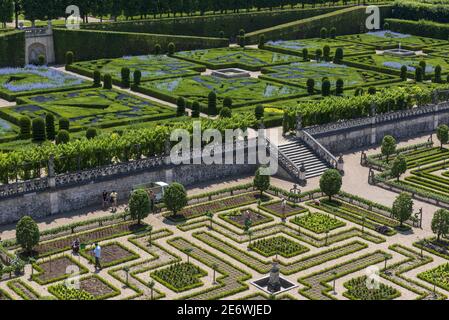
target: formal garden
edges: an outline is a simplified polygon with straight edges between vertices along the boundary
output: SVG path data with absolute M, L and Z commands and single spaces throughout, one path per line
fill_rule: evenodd
M 401 274 L 433 261 L 429 256 L 398 244 L 386 246 L 387 241 L 399 242 L 396 225 L 411 218 L 412 212 L 404 206 L 390 208 L 341 191 L 341 176 L 329 169 L 320 180 L 321 189 L 296 195 L 270 185 L 270 178 L 256 178 L 253 183 L 188 197 L 183 185 L 172 183 L 163 197 L 164 204 L 161 208 L 161 217 L 178 217 L 175 223 L 157 223 L 150 213 L 150 199 L 145 189 L 138 189 L 131 194 L 126 211 L 112 216 L 87 220 L 80 224 L 70 224 L 41 232 L 31 217 L 24 217 L 17 225 L 17 238 L 2 241 L 2 251 L 12 258 L 1 269 L 2 281 L 7 284 L 1 291 L 2 299 L 27 299 L 93 300 L 114 299 L 212 299 L 252 296 L 247 291 L 252 287 L 251 280 L 258 274 L 269 274 L 274 259 L 279 265 L 279 274 L 295 276 L 304 287 L 288 291 L 288 298 L 335 299 L 335 281 L 372 265 L 380 265 L 381 282 L 373 289 L 367 288 L 367 276 L 351 278 L 343 283 L 341 298 L 355 300 L 386 300 L 399 299 L 409 291 L 419 299 L 445 299 L 445 294 Z M 447 291 L 447 264 L 418 274 L 418 278 Z M 309 269 L 324 263 L 330 266 L 312 273 Z M 71 280 L 79 278 L 79 286 L 71 286 Z M 100 244 L 102 253 L 99 259 L 95 252 Z M 393 255 L 397 257 L 395 263 L 389 263 Z M 236 262 L 246 268 L 237 267 Z
M 30 0 L 20 0 L 20 5 L 1 7 L 0 58 L 0 198 L 6 203 L 20 197 L 20 213 L 2 216 L 0 221 L 16 221 L 0 233 L 0 300 L 402 300 L 446 300 L 449 296 L 449 127 L 444 124 L 449 88 L 448 0 L 417 0 L 375 1 L 383 18 L 377 30 L 369 31 L 365 25 L 367 1 L 255 1 L 111 1 L 103 6 L 95 0 L 82 2 L 81 29 L 68 29 L 50 6 L 38 6 Z M 304 135 L 298 150 L 315 150 L 305 161 L 315 157 L 327 160 L 321 176 L 304 180 L 302 170 L 289 158 L 283 162 L 283 170 L 297 169 L 291 178 L 266 176 L 254 165 L 254 177 L 230 168 L 235 180 L 224 178 L 220 168 L 211 173 L 201 167 L 186 168 L 167 163 L 167 150 L 177 143 L 167 139 L 175 129 L 186 129 L 188 139 L 193 139 L 197 119 L 203 130 L 256 129 L 262 127 L 279 129 L 283 143 Z M 298 117 L 303 127 L 329 125 L 325 134 L 343 128 L 350 119 L 360 128 L 373 130 L 378 119 L 413 114 L 413 118 L 424 117 L 430 108 L 436 108 L 434 134 L 399 148 L 393 125 L 376 152 L 331 156 L 317 140 L 297 131 Z M 51 56 L 22 47 L 25 41 L 49 29 L 22 29 L 30 24 L 43 26 L 46 19 L 53 19 L 52 37 L 55 48 Z M 153 184 L 133 181 L 143 179 L 169 180 L 156 197 Z M 89 194 L 77 193 L 76 209 L 70 209 L 66 202 L 85 186 Z M 377 113 L 377 121 L 365 119 Z M 186 181 L 187 187 L 173 180 Z

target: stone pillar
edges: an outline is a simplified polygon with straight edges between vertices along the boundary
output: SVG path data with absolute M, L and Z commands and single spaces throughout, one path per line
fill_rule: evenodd
M 435 104 L 434 109 L 434 119 L 433 130 L 436 130 L 438 128 L 439 124 L 439 116 L 438 112 L 439 110 L 439 105 L 437 104 Z
M 339 158 L 337 162 L 337 170 L 342 174 L 344 174 L 344 163 L 343 156 L 340 154 Z
M 296 136 L 299 137 L 300 137 L 299 132 L 303 129 L 302 120 L 302 115 L 298 113 L 296 116 Z
M 305 184 L 307 183 L 306 174 L 307 171 L 304 163 L 302 163 L 300 168 L 299 171 L 299 177 L 298 177 L 301 183 Z
M 54 155 L 50 155 L 50 157 L 48 163 L 48 184 L 50 188 L 55 188 L 56 184 L 55 178 L 54 161 Z
M 371 139 L 370 141 L 371 145 L 376 144 L 377 140 L 376 135 L 377 137 L 376 122 L 376 107 L 375 103 L 372 103 L 371 106 L 370 110 L 371 116 Z

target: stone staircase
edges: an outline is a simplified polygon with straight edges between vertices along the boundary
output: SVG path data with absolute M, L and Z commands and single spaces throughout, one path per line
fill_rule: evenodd
M 278 147 L 279 151 L 286 157 L 299 169 L 304 162 L 306 170 L 306 177 L 307 179 L 319 176 L 323 174 L 330 166 L 316 155 L 311 148 L 306 145 L 300 140 L 296 140 L 296 141 L 285 144 Z

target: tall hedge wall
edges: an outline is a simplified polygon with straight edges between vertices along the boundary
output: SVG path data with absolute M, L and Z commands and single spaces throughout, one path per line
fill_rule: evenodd
M 268 40 L 291 40 L 303 38 L 319 37 L 321 28 L 325 27 L 329 29 L 336 26 L 338 34 L 349 34 L 360 33 L 360 31 L 364 31 L 366 18 L 366 7 L 362 6 L 358 6 L 339 10 L 318 16 L 292 22 L 265 29 L 260 30 L 247 34 L 247 41 L 250 43 L 257 43 L 260 35 L 264 34 L 267 41 Z M 391 16 L 391 6 L 380 6 L 381 16 L 383 18 Z
M 113 23 L 91 23 L 82 25 L 82 29 L 89 29 L 128 32 L 162 34 L 205 36 L 218 36 L 220 31 L 224 31 L 226 37 L 233 37 L 238 34 L 239 30 L 243 29 L 247 32 L 251 32 L 257 30 L 289 22 L 331 12 L 342 7 L 325 7 L 323 8 L 282 10 L 276 11 L 267 11 L 246 13 L 242 12 L 233 14 L 200 16 L 188 17 L 182 17 L 158 19 L 129 21 L 125 21 Z
M 436 1 L 429 1 L 429 2 L 417 0 L 397 0 L 394 4 L 394 11 L 393 18 L 403 19 L 407 20 L 408 19 L 416 20 L 423 19 L 437 22 L 448 23 L 449 21 L 449 2 L 443 3 L 439 3 Z
M 19 67 L 25 65 L 25 33 L 22 31 L 13 31 L 11 32 L 0 33 L 0 67 Z
M 150 34 L 117 32 L 86 30 L 74 30 L 60 29 L 54 28 L 54 35 L 55 54 L 57 63 L 65 63 L 65 55 L 67 51 L 74 51 L 76 61 L 92 60 L 102 58 L 115 58 L 127 55 L 136 55 L 152 53 L 156 43 L 160 44 L 163 50 L 166 51 L 169 43 L 172 42 L 176 45 L 176 50 L 190 50 L 202 48 L 220 47 L 229 46 L 229 41 L 225 39 L 215 38 L 181 36 Z
M 414 35 L 434 38 L 446 40 L 449 38 L 449 24 L 437 23 L 430 21 L 423 20 L 417 21 L 410 20 L 390 19 L 384 20 L 390 24 L 390 30 L 403 33 L 409 33 Z

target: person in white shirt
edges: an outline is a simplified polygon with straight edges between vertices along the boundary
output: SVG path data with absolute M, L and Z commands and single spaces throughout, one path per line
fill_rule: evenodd
M 102 269 L 100 259 L 101 261 L 101 247 L 97 242 L 93 251 L 95 258 L 95 268 L 100 270 Z

